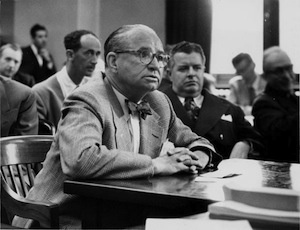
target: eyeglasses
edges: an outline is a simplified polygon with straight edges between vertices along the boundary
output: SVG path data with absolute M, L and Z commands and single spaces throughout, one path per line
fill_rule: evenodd
M 265 71 L 266 73 L 275 74 L 282 74 L 286 72 L 291 72 L 289 73 L 293 72 L 293 65 L 288 65 L 286 66 L 278 67 L 273 70 L 269 70 Z
M 170 58 L 169 55 L 162 53 L 154 53 L 148 50 L 136 50 L 138 51 L 132 50 L 122 50 L 118 51 L 113 51 L 116 53 L 130 53 L 139 56 L 140 60 L 142 64 L 147 65 L 151 63 L 153 60 L 155 56 L 157 60 L 160 68 L 164 68 L 167 64 Z

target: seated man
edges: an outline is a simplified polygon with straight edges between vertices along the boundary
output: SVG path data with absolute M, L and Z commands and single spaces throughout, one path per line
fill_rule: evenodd
M 39 200 L 47 200 L 61 205 L 61 227 L 80 227 L 80 206 L 76 198 L 63 193 L 63 184 L 66 179 L 120 179 L 169 175 L 179 172 L 194 173 L 206 167 L 215 167 L 221 159 L 212 146 L 207 140 L 195 134 L 177 118 L 166 95 L 156 90 L 161 81 L 163 69 L 169 58 L 164 52 L 161 40 L 151 28 L 143 25 L 125 25 L 113 32 L 107 39 L 104 46 L 106 67 L 104 82 L 100 80 L 92 81 L 77 89 L 65 100 L 62 110 L 62 115 L 54 141 L 45 161 L 43 170 L 37 175 L 34 187 L 29 191 L 28 199 Z M 171 149 L 165 154 L 161 154 L 162 145 L 168 140 L 174 144 L 175 148 Z M 13 224 L 22 222 L 17 217 Z
M 21 63 L 22 57 L 22 51 L 19 45 L 15 44 L 11 44 L 10 43 L 3 45 L 0 49 L 0 75 L 7 77 L 22 83 L 31 87 L 35 84 L 35 81 L 33 77 L 27 74 L 21 73 L 23 72 L 18 71 Z
M 237 106 L 222 98 L 216 96 L 203 89 L 204 81 L 205 58 L 201 45 L 184 41 L 175 46 L 171 52 L 171 58 L 168 67 L 168 72 L 172 81 L 172 87 L 168 88 L 165 92 L 169 97 L 172 103 L 177 116 L 197 134 L 206 138 L 213 144 L 217 151 L 225 158 L 247 158 L 249 154 L 256 155 L 262 151 L 261 137 L 257 131 L 245 120 L 243 111 Z
M 46 120 L 52 123 L 56 128 L 61 115 L 61 109 L 64 99 L 77 87 L 84 84 L 91 79 L 90 77 L 93 73 L 99 57 L 101 45 L 96 35 L 89 31 L 83 30 L 79 30 L 70 33 L 65 36 L 64 43 L 66 50 L 66 65 L 61 70 L 44 81 L 35 85 L 32 89 L 36 92 L 37 98 L 37 106 L 40 119 Z
M 23 135 L 34 135 L 38 133 L 38 118 L 36 106 L 36 99 L 34 94 L 30 88 L 20 83 L 10 79 L 6 77 L 0 76 L 0 85 L 1 107 L 1 137 Z
M 43 81 L 56 72 L 55 64 L 52 56 L 47 48 L 48 36 L 48 31 L 44 25 L 36 24 L 31 27 L 30 32 L 32 44 L 22 48 L 23 56 L 22 62 L 20 67 L 20 71 L 33 77 L 36 83 Z
M 267 83 L 264 93 L 257 98 L 254 103 L 252 113 L 254 117 L 254 126 L 264 137 L 266 145 L 266 160 L 271 160 L 283 162 L 295 162 L 299 163 L 299 97 L 295 95 L 293 88 L 293 83 L 295 79 L 292 62 L 286 53 L 278 47 L 272 47 L 264 50 L 263 61 L 263 75 Z
M 255 97 L 261 93 L 262 93 L 265 87 L 266 83 L 262 76 L 255 72 L 255 64 L 251 57 L 248 53 L 241 53 L 232 59 L 232 63 L 236 71 L 237 76 L 236 76 L 229 80 L 230 92 L 228 100 L 235 104 L 240 106 L 243 110 L 246 115 L 251 115 L 252 104 Z

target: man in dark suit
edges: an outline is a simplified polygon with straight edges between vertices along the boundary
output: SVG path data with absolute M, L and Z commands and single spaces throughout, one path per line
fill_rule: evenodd
M 46 48 L 47 44 L 47 39 L 48 33 L 46 27 L 38 24 L 35 24 L 30 31 L 32 41 L 31 45 L 22 48 L 23 53 L 23 57 L 22 62 L 20 68 L 20 72 L 28 74 L 34 77 L 36 84 L 46 79 L 50 76 L 54 74 L 56 70 L 55 64 L 52 56 Z
M 299 97 L 294 94 L 293 84 L 295 80 L 295 76 L 292 63 L 287 53 L 278 47 L 271 47 L 264 51 L 263 62 L 263 76 L 267 83 L 264 93 L 257 98 L 254 102 L 252 113 L 254 117 L 254 126 L 264 137 L 266 144 L 266 159 L 269 160 L 284 162 L 295 162 L 299 163 Z
M 80 206 L 74 207 L 79 200 L 63 192 L 63 184 L 66 179 L 121 179 L 170 175 L 178 172 L 195 173 L 200 169 L 218 164 L 221 158 L 207 140 L 195 134 L 177 118 L 166 95 L 156 90 L 161 82 L 163 68 L 167 65 L 168 57 L 164 52 L 161 40 L 151 28 L 143 25 L 125 25 L 113 32 L 106 41 L 104 46 L 106 67 L 104 82 L 100 78 L 75 89 L 66 99 L 62 108 L 62 116 L 52 146 L 47 155 L 43 170 L 37 175 L 34 187 L 29 191 L 28 199 L 41 200 L 46 200 L 63 205 L 60 211 L 66 215 L 59 220 L 66 220 L 68 215 L 68 222 L 60 222 L 63 228 L 68 227 L 75 228 L 80 226 Z M 175 147 L 164 152 L 162 148 L 168 139 Z M 97 52 L 91 52 L 87 53 L 96 57 Z M 16 217 L 14 224 L 19 222 Z
M 257 131 L 245 120 L 243 111 L 238 107 L 226 100 L 211 94 L 205 89 L 203 89 L 204 81 L 205 57 L 201 46 L 197 44 L 183 41 L 175 46 L 170 53 L 171 57 L 168 67 L 168 73 L 173 85 L 164 91 L 170 98 L 177 116 L 197 134 L 206 138 L 213 144 L 217 151 L 225 158 L 248 158 L 250 153 L 252 156 L 257 155 L 262 150 L 261 137 Z

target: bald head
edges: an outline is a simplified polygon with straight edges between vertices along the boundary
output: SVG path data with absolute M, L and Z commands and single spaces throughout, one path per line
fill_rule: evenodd
M 278 91 L 289 92 L 293 92 L 292 85 L 295 78 L 295 75 L 293 71 L 293 66 L 291 61 L 286 52 L 285 52 L 280 48 L 276 46 L 277 47 L 272 47 L 267 49 L 264 51 L 263 62 L 264 77 L 267 82 L 268 86 Z
M 145 25 L 140 24 L 136 24 L 132 25 L 124 25 L 119 28 L 110 34 L 110 35 L 106 40 L 104 46 L 104 52 L 105 62 L 107 65 L 106 61 L 106 57 L 109 52 L 115 52 L 115 51 L 128 49 L 129 42 L 135 40 L 144 39 L 143 35 L 150 36 L 148 35 L 153 36 L 157 38 L 158 42 L 161 46 L 163 44 L 162 43 L 155 31 L 151 28 Z
M 274 46 L 275 47 L 271 47 L 265 50 L 263 56 L 263 70 L 264 72 L 273 71 L 277 68 L 279 68 L 287 66 L 291 66 L 292 64 L 290 59 L 286 52 L 281 49 L 280 47 Z

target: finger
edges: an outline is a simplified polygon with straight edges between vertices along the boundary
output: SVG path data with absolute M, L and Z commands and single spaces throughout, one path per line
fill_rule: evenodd
M 198 172 L 197 167 L 193 165 L 190 167 L 189 166 L 189 171 L 194 174 L 197 174 Z
M 195 160 L 199 160 L 199 158 L 194 152 L 188 151 L 189 157 L 190 155 L 192 159 Z
M 182 162 L 182 163 L 189 167 L 194 165 L 195 166 L 199 168 L 203 168 L 202 167 L 199 162 L 200 161 L 196 161 L 191 159 L 188 159 Z
M 167 151 L 167 153 L 169 156 L 174 155 L 180 153 L 187 153 L 189 150 L 186 148 L 181 147 L 177 147 L 173 149 Z
M 191 161 L 192 159 L 189 155 L 183 154 L 184 155 L 180 155 L 177 159 L 177 162 L 183 162 L 189 160 Z

